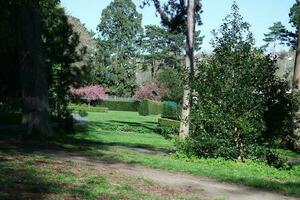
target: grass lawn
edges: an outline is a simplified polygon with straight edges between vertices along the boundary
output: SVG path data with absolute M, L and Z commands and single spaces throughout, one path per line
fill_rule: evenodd
M 0 149 L 0 199 L 6 200 L 25 199 L 47 199 L 51 200 L 58 199 L 73 200 L 77 199 L 121 200 L 135 199 L 138 200 L 142 198 L 147 200 L 172 199 L 197 199 L 187 193 L 183 198 L 180 190 L 173 190 L 159 185 L 154 182 L 140 178 L 129 177 L 121 173 L 117 170 L 113 170 L 108 167 L 104 167 L 100 168 L 78 163 L 54 160 L 46 156 L 42 156 L 34 154 L 21 154 L 17 151 L 13 151 L 11 147 L 1 144 Z
M 287 170 L 281 170 L 265 165 L 267 164 L 251 161 L 246 161 L 245 163 L 234 161 L 228 161 L 221 159 L 195 159 L 191 160 L 179 158 L 174 154 L 170 153 L 174 149 L 172 141 L 168 140 L 161 136 L 155 133 L 158 116 L 140 116 L 134 112 L 126 112 L 110 111 L 107 113 L 90 113 L 87 117 L 90 121 L 90 126 L 78 126 L 75 134 L 58 137 L 48 143 L 51 147 L 56 146 L 65 151 L 76 152 L 89 156 L 97 156 L 102 159 L 115 160 L 127 163 L 134 163 L 150 167 L 188 173 L 196 175 L 205 176 L 224 181 L 238 183 L 266 189 L 274 190 L 291 195 L 300 196 L 300 166 L 295 166 L 291 169 Z M 123 187 L 108 187 L 109 189 L 98 188 L 97 183 L 95 183 L 96 189 L 88 189 L 86 193 L 87 197 L 92 197 L 97 190 L 99 195 L 99 191 L 106 191 L 102 194 L 109 195 L 116 194 L 121 196 L 125 194 L 117 188 Z M 110 185 L 110 178 L 106 175 L 102 175 L 106 181 L 104 185 Z M 86 178 L 87 182 L 83 181 L 82 184 L 89 184 L 89 178 Z M 67 181 L 64 177 L 62 174 L 61 181 Z M 130 194 L 138 194 L 140 191 L 135 191 Z M 43 169 L 36 169 L 32 166 L 33 170 L 45 170 Z M 74 195 L 67 191 L 67 194 Z M 24 163 L 27 163 L 26 158 Z
M 244 163 L 235 161 L 227 161 L 223 159 L 197 159 L 191 160 L 178 158 L 173 154 L 150 153 L 158 151 L 173 150 L 173 142 L 155 133 L 157 116 L 140 116 L 134 112 L 125 112 L 111 111 L 107 113 L 89 113 L 88 118 L 91 122 L 89 128 L 85 129 L 83 128 L 74 135 L 64 139 L 56 140 L 57 144 L 69 151 L 80 151 L 84 154 L 94 156 L 98 156 L 104 159 L 112 159 L 128 163 L 133 163 L 155 168 L 184 172 L 196 175 L 205 176 L 224 181 L 244 184 L 261 188 L 280 191 L 284 193 L 300 196 L 300 166 L 296 166 L 289 170 L 280 170 L 269 166 L 263 163 L 248 161 Z M 151 152 L 140 151 L 139 147 L 150 150 Z

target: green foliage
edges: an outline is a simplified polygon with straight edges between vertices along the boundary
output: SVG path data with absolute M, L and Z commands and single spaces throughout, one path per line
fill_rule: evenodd
M 85 110 L 78 110 L 78 113 L 80 117 L 84 117 L 88 116 L 88 112 Z
M 214 37 L 213 43 L 214 49 L 214 54 L 209 58 L 200 62 L 198 66 L 198 71 L 193 83 L 192 87 L 195 92 L 195 98 L 193 105 L 191 119 L 192 129 L 190 137 L 186 142 L 186 146 L 183 150 L 189 155 L 193 155 L 207 157 L 217 157 L 219 156 L 234 159 L 243 159 L 251 157 L 255 148 L 263 142 L 263 135 L 268 131 L 264 117 L 266 111 L 272 112 L 271 108 L 279 102 L 276 101 L 285 95 L 286 89 L 281 81 L 275 75 L 276 68 L 275 61 L 264 55 L 261 51 L 254 48 L 252 35 L 249 31 L 249 24 L 245 22 L 239 12 L 238 6 L 235 2 L 232 7 L 232 13 L 226 17 L 224 23 L 218 31 L 214 31 Z
M 102 100 L 104 101 L 100 101 L 99 104 L 101 106 L 107 107 L 109 110 L 122 111 L 130 111 L 137 112 L 138 110 L 139 105 L 139 101 L 135 101 L 117 100 Z
M 142 37 L 143 30 L 141 25 L 142 21 L 142 15 L 137 12 L 135 4 L 130 0 L 113 0 L 102 12 L 100 24 L 98 26 L 98 30 L 100 34 L 100 38 L 98 40 L 98 62 L 99 64 L 97 73 L 98 73 L 99 83 L 107 87 L 111 95 L 124 96 L 132 96 L 137 86 L 135 80 L 136 79 L 135 74 L 137 64 L 136 62 L 136 58 L 138 51 L 138 47 Z
M 142 50 L 144 51 L 143 60 L 144 58 L 143 65 L 144 70 L 150 66 L 151 74 L 151 81 L 156 81 L 158 71 L 163 68 L 171 68 L 176 69 L 180 68 L 181 63 L 180 62 L 182 51 L 185 45 L 184 40 L 184 35 L 182 34 L 174 33 L 170 32 L 165 28 L 154 25 L 146 25 L 145 28 L 145 33 L 142 44 Z
M 138 110 L 139 114 L 144 116 L 151 115 L 157 115 L 162 113 L 162 102 L 149 100 L 142 100 L 139 105 Z
M 280 44 L 283 44 L 283 41 L 281 40 L 282 34 L 282 32 L 284 32 L 286 28 L 285 27 L 281 22 L 276 22 L 272 25 L 274 26 L 269 27 L 269 32 L 266 34 L 264 34 L 265 38 L 263 40 L 266 42 L 266 46 L 270 46 L 268 45 L 273 44 L 273 53 L 277 52 L 276 51 L 276 46 L 277 42 L 280 42 Z
M 166 127 L 170 127 L 179 129 L 180 125 L 180 121 L 171 119 L 163 118 L 159 118 L 158 121 L 159 126 Z
M 93 112 L 108 112 L 108 108 L 106 107 L 93 106 L 83 105 L 84 104 L 80 105 L 78 105 L 72 104 L 67 107 L 71 110 L 77 111 L 80 112 L 78 111 Z
M 160 71 L 158 75 L 157 82 L 161 84 L 167 88 L 169 90 L 165 99 L 167 100 L 179 102 L 182 100 L 183 94 L 183 83 L 182 78 L 178 70 L 177 70 L 170 68 L 166 68 L 161 71 Z
M 170 119 L 179 120 L 180 118 L 180 113 L 181 109 L 180 108 L 177 104 L 176 102 L 164 101 L 163 103 L 162 114 L 162 118 L 166 118 Z
M 55 120 L 66 123 L 70 122 L 70 114 L 67 109 L 68 101 L 66 97 L 69 86 L 80 80 L 78 76 L 81 74 L 81 68 L 77 65 L 75 68 L 72 64 L 81 60 L 82 52 L 76 49 L 78 42 L 78 36 L 74 31 L 69 23 L 66 15 L 64 9 L 59 6 L 60 0 L 51 0 L 47 1 L 38 1 L 37 4 L 39 11 L 41 23 L 43 43 L 43 51 L 47 68 L 49 95 L 50 113 Z M 9 0 L 1 4 L 0 8 L 1 12 L 0 29 L 1 29 L 0 38 L 4 48 L 1 48 L 0 53 L 2 55 L 0 60 L 1 66 L 6 66 L 1 73 L 0 90 L 4 97 L 1 96 L 0 102 L 8 103 L 20 108 L 21 102 L 20 98 L 21 94 L 20 77 L 20 55 L 18 55 L 20 40 L 18 42 L 21 24 L 19 10 L 25 2 L 19 1 L 13 1 Z M 14 24 L 14 26 L 6 26 L 7 22 L 9 24 Z

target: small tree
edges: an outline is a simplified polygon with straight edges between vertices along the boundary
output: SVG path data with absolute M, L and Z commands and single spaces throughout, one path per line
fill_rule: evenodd
M 199 156 L 210 157 L 222 157 L 243 159 L 253 154 L 256 147 L 262 139 L 265 131 L 266 131 L 265 112 L 277 102 L 278 94 L 286 94 L 284 88 L 278 88 L 276 84 L 281 82 L 276 78 L 275 74 L 276 68 L 274 64 L 276 60 L 273 60 L 254 47 L 253 37 L 249 29 L 249 24 L 245 22 L 239 12 L 238 6 L 235 2 L 232 7 L 232 13 L 226 17 L 223 23 L 218 31 L 214 31 L 214 38 L 213 43 L 214 51 L 211 57 L 200 62 L 193 86 L 197 100 L 194 101 L 192 112 L 192 119 L 191 124 L 193 124 L 191 136 L 188 141 L 190 145 L 187 150 Z
M 89 85 L 91 86 L 86 86 L 78 88 L 71 88 L 70 90 L 70 94 L 74 96 L 78 97 L 91 101 L 98 100 L 102 100 L 106 98 L 107 97 L 106 90 L 105 88 L 99 85 Z
M 140 100 L 148 99 L 152 100 L 161 101 L 165 96 L 167 92 L 167 91 L 163 86 L 156 84 L 147 84 L 149 85 L 142 86 L 136 91 L 133 97 L 134 98 Z

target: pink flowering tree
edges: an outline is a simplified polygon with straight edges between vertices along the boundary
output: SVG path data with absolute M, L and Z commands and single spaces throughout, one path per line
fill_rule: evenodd
M 105 88 L 103 86 L 97 85 L 88 85 L 90 86 L 86 86 L 78 88 L 71 88 L 70 90 L 70 94 L 74 96 L 82 98 L 90 101 L 97 100 L 102 100 L 108 96 L 106 93 L 107 92 Z
M 139 88 L 135 93 L 133 97 L 134 98 L 139 100 L 148 99 L 153 100 L 160 101 L 165 97 L 167 93 L 167 89 L 161 85 L 157 84 L 147 84 L 149 85 L 141 86 Z

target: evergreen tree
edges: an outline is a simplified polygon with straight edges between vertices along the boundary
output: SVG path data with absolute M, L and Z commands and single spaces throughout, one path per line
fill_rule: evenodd
M 136 88 L 136 77 L 135 73 L 137 64 L 137 55 L 139 52 L 139 47 L 141 42 L 143 31 L 141 24 L 142 22 L 142 15 L 137 12 L 135 4 L 130 0 L 113 0 L 102 12 L 100 24 L 98 26 L 98 30 L 100 34 L 98 48 L 99 46 L 98 57 L 100 65 L 98 70 L 99 76 L 99 82 L 109 88 L 109 93 L 113 95 L 122 96 L 131 96 Z
M 273 54 L 277 53 L 276 52 L 276 46 L 277 42 L 280 42 L 280 44 L 284 44 L 282 40 L 281 41 L 282 35 L 282 34 L 285 30 L 285 26 L 283 26 L 281 22 L 276 22 L 272 25 L 274 26 L 269 27 L 269 32 L 263 35 L 266 37 L 263 39 L 266 43 L 266 47 L 271 45 L 272 43 L 273 47 L 272 45 L 273 50 Z

